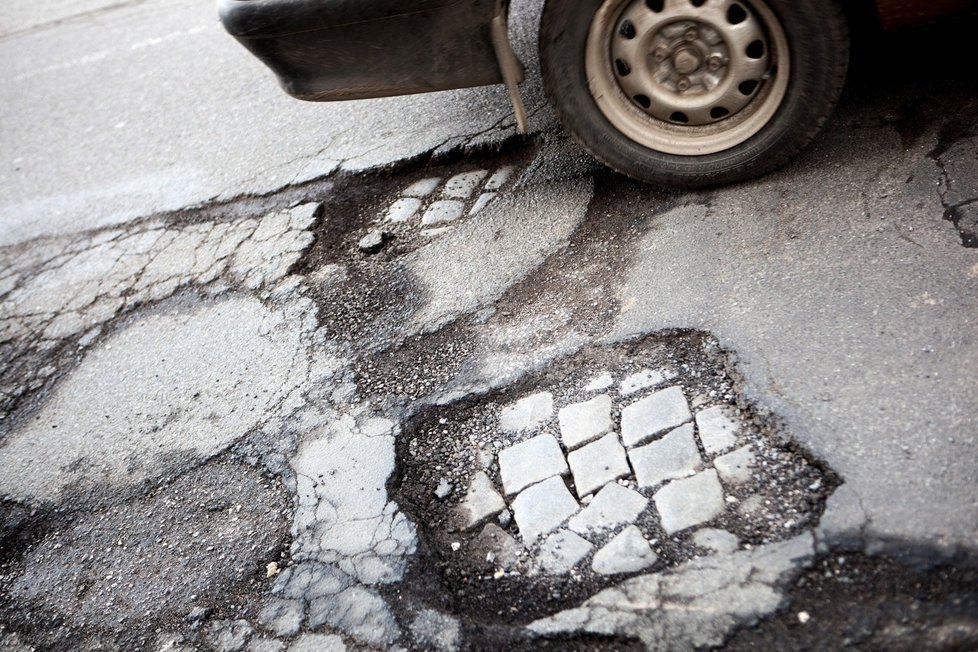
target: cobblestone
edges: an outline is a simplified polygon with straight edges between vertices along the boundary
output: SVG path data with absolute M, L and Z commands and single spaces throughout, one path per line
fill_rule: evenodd
M 693 543 L 698 546 L 716 553 L 723 554 L 728 554 L 735 551 L 739 548 L 739 540 L 736 536 L 729 532 L 724 530 L 713 528 L 705 528 L 696 532 L 693 536 Z
M 692 419 L 687 402 L 680 387 L 673 386 L 654 393 L 629 405 L 622 410 L 621 423 L 622 437 L 626 446 L 630 448 L 643 443 L 661 432 L 674 428 Z
M 609 482 L 630 474 L 631 470 L 628 464 L 624 448 L 620 444 L 617 434 L 612 432 L 598 440 L 570 453 L 568 458 L 578 497 L 582 497 L 599 489 Z
M 525 542 L 529 543 L 534 541 L 541 535 L 551 532 L 579 510 L 579 506 L 560 477 L 552 477 L 525 490 L 512 502 L 515 519 L 521 536 Z
M 463 216 L 465 209 L 465 205 L 462 201 L 448 200 L 440 200 L 432 203 L 425 212 L 421 220 L 422 225 L 427 226 L 431 226 L 455 221 Z
M 692 477 L 671 482 L 654 494 L 654 502 L 659 513 L 662 526 L 666 533 L 670 535 L 682 530 L 711 520 L 723 511 L 725 502 L 722 489 L 714 469 L 710 469 Z
M 568 450 L 572 450 L 590 442 L 613 430 L 612 413 L 612 401 L 610 395 L 602 394 L 584 402 L 567 405 L 559 411 L 558 418 L 562 441 Z
M 583 559 L 591 552 L 594 546 L 589 542 L 576 534 L 565 529 L 561 529 L 548 537 L 541 546 L 536 560 L 545 574 L 559 575 L 568 573 Z
M 452 177 L 447 181 L 443 190 L 443 196 L 453 199 L 466 199 L 470 197 L 478 186 L 488 173 L 486 170 L 477 170 L 458 174 Z
M 675 373 L 665 369 L 659 369 L 657 370 L 643 370 L 629 376 L 622 381 L 619 388 L 619 392 L 621 396 L 626 396 L 642 390 L 660 385 L 675 377 Z
M 486 473 L 479 471 L 473 477 L 462 503 L 458 507 L 457 516 L 460 526 L 465 529 L 471 529 L 496 516 L 506 507 L 505 503 L 494 487 Z
M 658 558 L 636 526 L 632 525 L 626 528 L 595 554 L 592 565 L 595 572 L 605 575 L 611 575 L 641 571 L 655 564 Z
M 556 475 L 565 475 L 569 470 L 557 440 L 549 434 L 542 434 L 503 450 L 499 454 L 500 473 L 505 495 L 510 496 L 537 482 Z
M 696 446 L 692 424 L 688 423 L 670 432 L 662 438 L 644 446 L 630 450 L 628 456 L 640 487 L 654 487 L 668 480 L 686 477 L 702 466 L 702 459 Z
M 441 178 L 435 177 L 429 177 L 415 182 L 402 191 L 402 196 L 412 198 L 424 198 L 431 194 L 438 186 L 442 182 Z
M 413 197 L 403 197 L 393 202 L 389 208 L 385 216 L 386 220 L 394 222 L 406 222 L 416 215 L 422 205 L 421 200 Z
M 590 503 L 582 512 L 570 519 L 568 526 L 571 530 L 583 534 L 593 531 L 608 529 L 613 529 L 621 524 L 633 522 L 648 505 L 648 499 L 637 492 L 615 483 L 609 483 L 598 492 Z
M 540 392 L 523 398 L 512 405 L 504 408 L 500 414 L 500 429 L 505 432 L 516 433 L 535 429 L 551 418 L 554 410 L 553 395 L 548 392 Z
M 747 445 L 715 459 L 714 465 L 721 479 L 728 484 L 735 485 L 743 484 L 751 480 L 751 468 L 754 463 L 754 454 L 751 446 Z
M 705 451 L 709 454 L 718 454 L 734 446 L 736 442 L 736 434 L 739 427 L 737 422 L 730 414 L 730 410 L 722 406 L 715 406 L 696 413 L 696 421 L 699 435 Z

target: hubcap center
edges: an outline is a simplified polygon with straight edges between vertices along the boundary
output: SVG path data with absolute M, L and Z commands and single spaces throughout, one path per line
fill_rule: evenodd
M 694 48 L 688 47 L 682 47 L 673 56 L 672 62 L 674 67 L 680 74 L 687 75 L 697 71 L 703 63 L 702 57 Z

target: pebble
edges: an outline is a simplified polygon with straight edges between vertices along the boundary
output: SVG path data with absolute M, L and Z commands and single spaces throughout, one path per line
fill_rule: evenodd
M 386 238 L 386 234 L 382 231 L 376 230 L 370 232 L 361 239 L 358 244 L 358 248 L 364 253 L 369 254 L 376 254 L 383 248 Z

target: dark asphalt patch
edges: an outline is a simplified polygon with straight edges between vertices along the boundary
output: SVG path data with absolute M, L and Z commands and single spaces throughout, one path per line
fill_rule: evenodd
M 823 557 L 800 577 L 788 598 L 788 606 L 777 617 L 735 634 L 724 648 L 728 652 L 745 652 L 753 650 L 845 650 L 903 652 L 969 652 L 978 649 L 978 560 L 973 558 L 924 570 L 900 564 L 891 557 L 872 557 L 862 553 L 834 553 Z M 914 558 L 941 558 L 936 551 L 918 550 L 909 551 Z
M 82 641 L 109 641 L 128 650 L 149 645 L 158 626 L 186 629 L 185 619 L 194 612 L 229 619 L 253 617 L 267 589 L 266 566 L 287 550 L 291 506 L 280 481 L 244 465 L 216 462 L 190 472 L 140 498 L 101 511 L 85 513 L 70 520 L 54 514 L 34 516 L 33 532 L 37 538 L 20 550 L 5 549 L 0 620 L 39 649 L 83 648 Z

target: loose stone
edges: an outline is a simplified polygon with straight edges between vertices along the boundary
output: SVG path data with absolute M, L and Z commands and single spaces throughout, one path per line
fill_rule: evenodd
M 511 166 L 505 166 L 496 170 L 486 183 L 484 187 L 485 191 L 495 191 L 500 189 L 510 178 L 515 169 Z
M 635 471 L 635 476 L 640 487 L 654 487 L 667 480 L 686 477 L 702 466 L 702 459 L 696 446 L 693 425 L 688 423 L 672 431 L 660 439 L 642 447 L 631 449 L 627 455 Z
M 663 529 L 670 535 L 681 530 L 706 522 L 716 517 L 723 511 L 725 504 L 722 488 L 714 469 L 710 469 L 689 478 L 672 481 L 653 495 Z
M 559 575 L 568 573 L 585 557 L 590 553 L 594 546 L 583 538 L 565 529 L 561 529 L 547 537 L 541 546 L 537 558 L 538 562 L 544 573 L 551 575 Z
M 438 499 L 443 499 L 447 497 L 451 492 L 453 487 L 445 478 L 441 478 L 439 483 L 434 493 Z
M 641 390 L 660 385 L 669 380 L 675 377 L 675 373 L 664 369 L 657 370 L 643 370 L 629 376 L 622 381 L 620 385 L 619 391 L 622 396 L 626 396 Z
M 431 194 L 441 182 L 440 178 L 434 177 L 419 180 L 411 185 L 401 193 L 403 197 L 422 198 Z
M 710 455 L 720 453 L 734 446 L 736 442 L 736 434 L 740 424 L 731 415 L 732 410 L 723 406 L 715 406 L 697 413 L 696 420 L 699 435 L 705 451 Z
M 458 506 L 457 515 L 459 523 L 464 529 L 470 529 L 499 514 L 505 507 L 505 503 L 500 495 L 496 491 L 487 475 L 480 471 L 474 475 L 463 502 Z
M 481 194 L 473 206 L 469 213 L 470 216 L 474 216 L 482 210 L 495 198 L 496 194 L 491 192 Z
M 751 468 L 754 463 L 754 454 L 751 446 L 747 445 L 715 459 L 714 465 L 721 479 L 728 484 L 735 485 L 743 484 L 751 480 Z
M 625 451 L 619 442 L 618 435 L 612 432 L 598 440 L 570 453 L 568 459 L 573 476 L 578 496 L 583 496 L 593 492 L 607 484 L 630 473 L 630 468 L 627 461 Z
M 392 222 L 406 222 L 416 215 L 422 204 L 420 200 L 415 198 L 408 197 L 401 198 L 392 203 L 385 216 L 385 219 Z
M 422 225 L 429 226 L 454 221 L 463 216 L 465 205 L 462 201 L 446 200 L 440 200 L 432 203 L 421 218 Z
M 558 418 L 562 440 L 567 450 L 572 450 L 592 441 L 611 431 L 613 427 L 611 414 L 612 410 L 612 401 L 610 395 L 602 394 L 584 402 L 567 405 L 559 411 Z
M 552 477 L 525 490 L 516 497 L 512 504 L 515 519 L 522 538 L 527 543 L 534 541 L 540 536 L 554 530 L 578 511 L 579 506 L 560 477 Z
M 555 475 L 565 475 L 568 471 L 567 463 L 556 439 L 548 434 L 542 434 L 505 449 L 498 454 L 500 473 L 505 494 L 510 496 L 535 483 Z
M 523 398 L 512 405 L 503 408 L 500 414 L 500 429 L 506 432 L 516 433 L 537 428 L 553 416 L 553 395 L 548 392 L 541 392 Z
M 488 173 L 486 170 L 475 170 L 477 171 L 466 172 L 458 174 L 449 179 L 446 183 L 442 193 L 445 197 L 453 199 L 466 199 L 470 197 L 478 186 Z
M 358 244 L 358 248 L 363 252 L 369 254 L 374 254 L 379 252 L 384 246 L 386 239 L 386 235 L 383 231 L 375 230 L 362 237 Z
M 591 502 L 582 512 L 570 519 L 568 526 L 571 530 L 583 534 L 593 531 L 608 529 L 613 529 L 621 524 L 633 522 L 648 505 L 648 499 L 632 490 L 615 483 L 610 483 L 600 490 Z
M 658 558 L 644 538 L 640 530 L 636 526 L 631 525 L 617 535 L 605 546 L 595 554 L 592 565 L 595 572 L 605 575 L 610 575 L 635 572 L 643 570 L 655 564 Z
M 671 386 L 633 403 L 622 410 L 622 437 L 626 446 L 631 447 L 639 445 L 663 431 L 675 428 L 692 419 L 687 402 L 680 386 Z
M 739 539 L 731 533 L 724 530 L 713 528 L 705 528 L 696 532 L 693 536 L 692 540 L 695 545 L 719 554 L 727 554 L 736 551 L 739 547 Z

